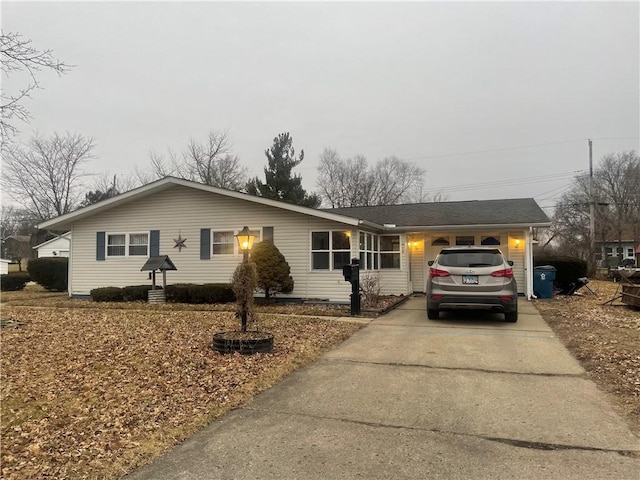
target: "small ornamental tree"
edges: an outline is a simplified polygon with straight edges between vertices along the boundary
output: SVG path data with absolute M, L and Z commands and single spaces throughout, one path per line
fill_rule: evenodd
M 247 322 L 254 323 L 256 318 L 254 295 L 257 285 L 257 281 L 256 268 L 254 262 L 243 261 L 236 269 L 232 277 L 231 285 L 236 298 L 237 309 L 236 313 L 236 317 L 240 319 L 241 323 L 241 332 L 247 332 Z
M 276 246 L 269 240 L 264 240 L 254 246 L 251 255 L 251 260 L 256 265 L 258 289 L 264 291 L 266 300 L 278 292 L 287 293 L 293 292 L 294 282 L 290 274 L 290 268 L 285 258 Z

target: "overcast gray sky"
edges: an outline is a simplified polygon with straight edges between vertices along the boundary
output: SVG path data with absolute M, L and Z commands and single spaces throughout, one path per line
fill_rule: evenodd
M 43 134 L 68 131 L 95 137 L 98 144 L 91 171 L 127 174 L 148 164 L 148 150 L 183 149 L 190 137 L 203 141 L 210 130 L 228 130 L 235 152 L 254 175 L 261 175 L 266 162 L 264 151 L 279 132 L 290 131 L 296 150 L 305 149 L 305 159 L 299 169 L 306 189 L 315 190 L 318 159 L 324 147 L 335 148 L 343 158 L 363 154 L 371 163 L 390 155 L 413 160 L 427 170 L 426 189 L 443 192 L 452 200 L 535 197 L 543 207 L 552 205 L 575 171 L 588 169 L 588 138 L 594 139 L 594 162 L 609 153 L 638 148 L 640 131 L 639 2 L 529 2 L 311 3 L 177 2 L 2 2 L 2 30 L 20 32 L 39 49 L 52 49 L 58 58 L 77 66 L 64 76 L 44 72 L 39 78 L 43 87 L 27 105 L 35 119 L 21 128 L 24 141 L 36 130 Z M 5 88 L 12 88 L 20 78 L 3 79 Z

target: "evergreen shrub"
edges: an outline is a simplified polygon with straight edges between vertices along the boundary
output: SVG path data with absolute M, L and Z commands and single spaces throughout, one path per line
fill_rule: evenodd
M 0 275 L 0 290 L 5 291 L 15 291 L 22 290 L 25 286 L 30 280 L 30 278 L 28 274 L 24 272 L 17 272 L 13 273 Z
M 124 301 L 123 289 L 118 287 L 102 287 L 100 288 L 92 289 L 90 292 L 93 301 L 100 302 L 119 302 Z
M 587 276 L 588 268 L 587 262 L 582 259 L 568 256 L 546 255 L 536 255 L 534 258 L 534 267 L 541 266 L 550 265 L 556 268 L 556 278 L 555 283 L 558 288 L 564 289 L 579 278 Z
M 167 286 L 165 292 L 166 302 L 177 303 L 208 304 L 213 303 L 229 303 L 235 301 L 235 296 L 230 285 L 218 283 L 216 284 L 176 284 Z
M 127 286 L 122 288 L 122 293 L 124 301 L 142 301 L 146 302 L 148 299 L 148 291 L 152 289 L 151 285 L 137 285 L 135 286 Z
M 45 257 L 30 260 L 28 266 L 29 275 L 33 281 L 39 284 L 46 289 L 52 291 L 66 291 L 68 287 L 68 258 L 64 257 Z
M 266 300 L 278 293 L 292 293 L 294 286 L 294 281 L 290 274 L 290 267 L 285 258 L 276 246 L 270 240 L 264 240 L 254 246 L 251 255 L 251 260 L 256 266 L 258 288 L 264 292 Z

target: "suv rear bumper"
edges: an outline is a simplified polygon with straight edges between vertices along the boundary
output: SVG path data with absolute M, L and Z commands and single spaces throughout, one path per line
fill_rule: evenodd
M 481 296 L 459 295 L 445 295 L 438 299 L 432 299 L 430 295 L 427 298 L 427 309 L 432 310 L 476 309 L 489 310 L 508 313 L 517 311 L 517 296 L 510 301 L 504 300 L 497 296 Z

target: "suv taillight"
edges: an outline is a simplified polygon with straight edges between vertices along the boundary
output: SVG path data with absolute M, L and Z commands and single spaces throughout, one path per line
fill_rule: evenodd
M 451 274 L 447 271 L 434 268 L 429 268 L 429 273 L 431 278 L 438 277 L 447 277 Z
M 496 277 L 505 277 L 510 279 L 513 278 L 513 270 L 509 268 L 509 269 L 498 270 L 491 273 L 491 276 Z

